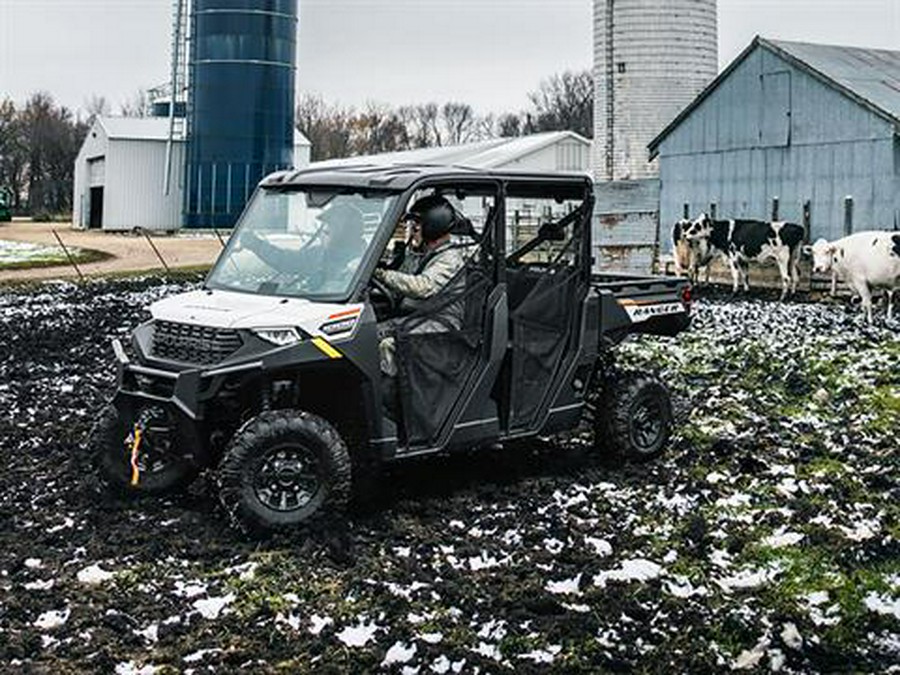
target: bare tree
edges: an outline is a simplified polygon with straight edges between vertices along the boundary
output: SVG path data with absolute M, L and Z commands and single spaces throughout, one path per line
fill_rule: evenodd
M 21 200 L 25 182 L 28 156 L 28 144 L 20 114 L 11 99 L 5 99 L 0 104 L 0 189 L 5 189 L 11 192 L 13 210 L 21 210 Z
M 497 134 L 501 137 L 517 137 L 523 135 L 523 127 L 522 118 L 517 114 L 507 113 L 500 116 L 497 122 Z
M 45 214 L 57 214 L 70 210 L 75 159 L 89 125 L 74 118 L 67 108 L 56 105 L 49 94 L 40 92 L 30 98 L 21 114 L 21 120 L 23 136 L 27 143 L 27 191 L 28 209 L 33 216 Z
M 413 135 L 414 143 L 414 147 L 424 147 L 439 146 L 443 145 L 443 140 L 440 127 L 439 118 L 439 106 L 435 103 L 419 104 L 415 108 L 416 115 L 415 128 Z
M 441 109 L 441 120 L 446 131 L 447 144 L 454 145 L 472 141 L 477 125 L 475 113 L 470 105 L 457 102 L 450 102 L 443 105 Z
M 85 101 L 84 108 L 87 115 L 88 124 L 92 124 L 96 117 L 111 115 L 111 107 L 109 102 L 105 96 L 93 94 Z
M 148 117 L 152 114 L 152 106 L 147 89 L 139 89 L 131 97 L 123 102 L 120 106 L 120 115 L 127 117 L 135 117 L 139 118 Z
M 534 109 L 533 114 L 527 115 L 525 126 L 526 134 L 537 131 L 570 130 L 589 138 L 593 137 L 593 90 L 594 82 L 592 74 L 589 70 L 577 72 L 568 71 L 551 77 L 541 82 L 538 90 L 528 95 Z
M 307 93 L 302 95 L 296 107 L 295 116 L 296 126 L 311 142 L 311 160 L 317 161 L 339 157 L 348 157 L 351 153 L 352 120 L 355 114 L 352 108 L 346 108 L 336 105 L 330 106 L 318 95 Z
M 389 106 L 371 102 L 366 105 L 365 111 L 354 117 L 352 126 L 354 134 L 352 143 L 354 154 L 368 154 L 390 152 L 410 148 L 408 130 L 397 113 L 393 112 Z

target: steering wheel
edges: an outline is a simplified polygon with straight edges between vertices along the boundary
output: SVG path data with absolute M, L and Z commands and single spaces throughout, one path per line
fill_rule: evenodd
M 373 276 L 370 281 L 372 291 L 377 291 L 377 295 L 383 298 L 387 303 L 389 311 L 393 314 L 398 311 L 400 299 L 381 279 Z

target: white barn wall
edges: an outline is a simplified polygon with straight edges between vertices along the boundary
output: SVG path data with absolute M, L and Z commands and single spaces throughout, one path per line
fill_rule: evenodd
M 75 162 L 74 172 L 72 224 L 77 227 L 87 227 L 90 213 L 89 194 L 90 185 L 89 160 L 106 155 L 109 142 L 105 131 L 99 123 L 95 121 L 83 143 Z
M 305 144 L 295 144 L 294 148 L 293 167 L 296 169 L 304 168 L 310 165 L 311 158 L 311 146 L 307 143 Z
M 154 230 L 171 230 L 180 228 L 182 203 L 183 143 L 173 143 L 172 180 L 168 196 L 164 194 L 166 142 L 151 140 L 120 140 L 112 139 L 106 162 L 106 184 L 104 192 L 104 211 L 103 230 L 128 230 L 138 227 Z
M 563 141 L 543 148 L 495 168 L 502 169 L 556 172 L 590 172 L 590 146 L 576 141 L 567 142 Z

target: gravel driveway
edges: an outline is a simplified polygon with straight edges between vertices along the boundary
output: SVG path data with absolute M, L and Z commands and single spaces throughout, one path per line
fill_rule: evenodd
M 671 452 L 647 466 L 613 467 L 583 434 L 415 463 L 393 469 L 380 507 L 327 534 L 255 544 L 243 541 L 225 526 L 202 477 L 182 499 L 132 504 L 99 494 L 80 446 L 98 409 L 113 391 L 113 372 L 108 337 L 125 335 L 151 300 L 186 287 L 138 279 L 78 286 L 56 282 L 28 292 L 0 292 L 0 664 L 0 670 L 46 673 L 359 672 L 433 673 L 622 672 L 719 672 L 739 669 L 790 672 L 900 672 L 900 350 L 899 325 L 868 328 L 839 306 L 701 297 L 693 329 L 675 339 L 642 339 L 620 349 L 622 364 L 656 368 L 677 393 L 681 420 Z

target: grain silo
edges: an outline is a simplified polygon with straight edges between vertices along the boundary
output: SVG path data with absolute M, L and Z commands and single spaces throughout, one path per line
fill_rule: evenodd
M 717 75 L 717 29 L 716 0 L 594 0 L 595 152 L 595 175 L 598 180 L 626 180 L 652 177 L 658 174 L 657 164 L 648 162 L 647 144 Z
M 297 0 L 192 0 L 190 14 L 188 120 L 184 196 L 184 226 L 189 227 L 232 227 L 256 184 L 267 172 L 292 166 L 294 139 L 294 106 L 297 10 Z

